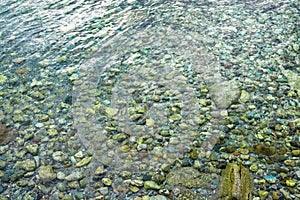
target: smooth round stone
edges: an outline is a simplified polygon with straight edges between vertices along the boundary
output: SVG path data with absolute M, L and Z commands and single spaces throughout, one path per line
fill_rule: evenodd
M 300 154 L 300 150 L 298 149 L 296 150 L 292 150 L 292 155 L 295 156 L 299 156 Z
M 87 157 L 85 158 L 84 158 L 80 161 L 77 163 L 76 164 L 77 167 L 81 167 L 86 165 L 89 164 L 92 158 L 93 157 Z
M 153 189 L 158 190 L 162 188 L 155 182 L 153 181 L 145 181 L 144 184 L 144 188 L 147 189 Z
M 102 181 L 103 184 L 107 186 L 110 186 L 112 184 L 112 180 L 108 178 L 103 178 Z

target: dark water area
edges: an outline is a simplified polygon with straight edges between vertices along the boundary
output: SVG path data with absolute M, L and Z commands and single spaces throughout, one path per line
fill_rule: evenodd
M 64 1 L 2 0 L 0 4 L 0 193 L 0 199 L 209 199 L 261 199 L 300 199 L 300 108 L 299 104 L 300 88 L 300 1 L 267 0 L 247 1 L 232 0 L 224 1 L 149 0 L 141 1 L 130 0 L 124 1 Z M 226 173 L 225 167 L 233 164 L 242 165 L 247 180 L 243 185 L 232 167 L 232 173 Z M 237 188 L 225 189 L 233 184 Z M 227 179 L 226 174 L 233 177 Z

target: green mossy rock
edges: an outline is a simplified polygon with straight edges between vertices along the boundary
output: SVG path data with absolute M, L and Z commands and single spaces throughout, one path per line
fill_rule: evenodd
M 228 163 L 225 170 L 222 173 L 221 181 L 220 186 L 220 200 L 229 200 L 233 199 L 240 200 L 252 200 L 253 184 L 253 178 L 249 170 L 243 166 L 232 163 Z

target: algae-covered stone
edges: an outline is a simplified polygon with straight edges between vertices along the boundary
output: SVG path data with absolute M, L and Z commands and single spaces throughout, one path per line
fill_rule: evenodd
M 263 200 L 267 198 L 269 194 L 269 192 L 264 190 L 260 190 L 258 193 L 261 199 Z
M 2 84 L 6 82 L 7 78 L 5 75 L 0 74 L 0 84 Z
M 172 122 L 181 120 L 181 118 L 182 118 L 180 114 L 173 114 L 175 115 L 171 115 L 169 121 Z
M 27 151 L 33 155 L 37 155 L 38 151 L 38 145 L 37 144 L 33 144 L 31 145 L 26 145 L 25 148 Z
M 139 191 L 139 188 L 135 186 L 131 186 L 130 188 L 129 186 L 130 191 L 134 192 L 135 193 Z
M 220 199 L 224 200 L 227 199 L 232 199 L 247 200 L 252 199 L 253 185 L 253 178 L 251 174 L 248 169 L 240 165 L 239 165 L 232 163 L 228 163 L 225 170 L 222 173 L 222 175 L 220 187 Z
M 107 115 L 107 116 L 111 118 L 118 114 L 118 109 L 116 108 L 106 107 L 105 111 Z
M 58 133 L 57 129 L 49 129 L 47 132 L 49 136 L 54 137 L 54 136 L 58 135 Z
M 103 178 L 102 181 L 103 184 L 107 186 L 110 186 L 112 184 L 112 180 L 108 178 Z
M 84 158 L 76 164 L 77 167 L 81 167 L 85 165 L 89 164 L 90 160 L 91 162 L 92 157 L 88 157 Z
M 23 161 L 17 161 L 15 165 L 17 166 L 15 167 L 19 167 L 25 170 L 26 171 L 33 171 L 36 167 L 35 161 L 33 160 L 27 159 Z
M 157 190 L 161 189 L 161 185 L 160 187 L 156 182 L 152 181 L 145 181 L 144 184 L 144 188 L 147 189 L 153 189 Z
M 291 179 L 287 180 L 286 181 L 286 185 L 290 187 L 294 187 L 296 185 L 296 181 L 295 181 Z
M 39 176 L 42 181 L 51 181 L 55 179 L 56 178 L 56 174 L 53 169 L 52 166 L 48 165 L 44 166 L 41 166 L 38 171 Z
M 250 95 L 247 91 L 243 90 L 242 89 L 241 94 L 239 100 L 240 103 L 243 103 L 247 101 L 250 97 Z

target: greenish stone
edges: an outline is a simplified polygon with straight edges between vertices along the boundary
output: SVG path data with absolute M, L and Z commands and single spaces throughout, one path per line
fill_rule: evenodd
M 3 196 L 0 194 L 0 200 L 10 200 L 8 198 Z
M 121 151 L 124 152 L 129 152 L 131 149 L 131 147 L 127 145 L 122 145 L 120 148 Z
M 156 182 L 152 181 L 145 181 L 144 184 L 144 188 L 147 189 L 152 189 L 157 190 L 161 189 L 161 185 L 160 187 Z
M 64 200 L 72 200 L 73 199 L 72 196 L 67 194 L 68 195 L 63 195 L 65 196 L 61 199 Z
M 166 163 L 162 164 L 161 169 L 163 172 L 169 172 L 171 167 L 170 166 L 169 164 L 164 164 Z
M 130 183 L 135 186 L 139 186 L 137 187 L 143 186 L 144 182 L 141 180 L 131 180 Z
M 300 95 L 300 76 L 296 73 L 291 70 L 287 70 L 283 69 L 281 70 L 288 80 L 289 85 L 294 89 L 297 91 L 298 95 Z
M 4 169 L 6 165 L 6 161 L 3 161 L 1 158 L 0 161 L 0 169 Z
M 300 154 L 300 150 L 298 149 L 296 150 L 292 150 L 292 155 L 295 156 L 299 156 Z
M 267 198 L 269 193 L 267 192 L 269 191 L 262 190 L 261 189 L 258 193 L 261 199 L 263 200 Z
M 131 186 L 129 187 L 130 191 L 133 191 L 131 192 L 135 193 L 139 191 L 139 188 L 135 186 Z
M 71 188 L 75 189 L 79 188 L 79 184 L 78 181 L 70 181 L 72 182 L 68 182 L 68 186 Z
M 198 159 L 198 151 L 195 149 L 193 149 L 189 154 L 190 158 L 194 160 Z
M 247 200 L 252 199 L 252 194 L 254 186 L 253 178 L 251 174 L 248 169 L 240 165 L 238 165 L 234 163 L 228 163 L 225 170 L 222 172 L 222 176 L 220 186 L 220 199 L 223 200 L 228 199 L 232 199 Z
M 58 184 L 57 182 L 57 187 L 59 191 L 63 192 L 67 190 L 67 185 L 63 182 L 59 182 Z
M 292 46 L 294 51 L 296 51 L 296 53 L 299 49 L 299 44 L 293 44 L 293 46 Z
M 26 171 L 31 171 L 35 170 L 36 166 L 35 161 L 33 160 L 27 159 L 24 161 L 17 161 L 15 165 L 17 166 L 15 167 L 19 167 L 25 170 Z
M 180 114 L 173 114 L 175 115 L 171 115 L 169 121 L 172 122 L 181 120 L 181 118 L 182 118 Z
M 197 170 L 192 167 L 183 167 L 185 168 L 180 168 L 175 170 L 171 170 L 167 175 L 166 177 L 166 181 L 169 185 L 174 186 L 182 186 L 188 188 L 198 188 L 203 187 L 208 183 L 211 181 L 210 176 L 206 175 L 208 174 L 201 173 Z
M 25 148 L 27 151 L 33 155 L 37 155 L 39 146 L 37 145 L 39 144 L 33 144 L 31 145 L 26 145 Z
M 57 175 L 56 174 L 53 169 L 52 166 L 48 165 L 44 166 L 42 166 L 38 169 L 38 173 L 40 178 L 43 182 L 51 181 L 55 179 Z
M 105 170 L 103 166 L 101 166 L 97 167 L 97 169 L 95 171 L 95 175 L 99 176 L 100 175 L 104 174 Z
M 144 113 L 149 109 L 145 106 L 142 106 L 140 105 L 136 107 L 136 112 L 140 113 Z
M 164 130 L 159 133 L 163 136 L 170 136 L 170 132 L 168 130 Z
M 17 186 L 22 187 L 24 187 L 28 185 L 28 181 L 24 180 L 20 180 L 16 182 Z
M 72 173 L 65 177 L 65 180 L 69 181 L 73 181 L 82 179 L 83 178 L 83 174 L 82 171 L 76 170 L 75 169 Z
M 247 91 L 243 90 L 242 89 L 241 94 L 239 100 L 240 103 L 245 103 L 250 97 L 250 95 Z
M 9 177 L 9 179 L 13 182 L 20 178 L 21 177 L 27 172 L 23 170 L 17 170 L 16 172 Z
M 58 133 L 57 129 L 49 129 L 47 132 L 49 136 L 54 137 L 54 136 L 58 135 Z
M 58 62 L 63 62 L 67 61 L 67 56 L 60 56 L 56 58 L 55 61 Z
M 199 125 L 201 125 L 205 123 L 206 121 L 206 117 L 203 115 L 199 116 L 201 117 L 196 118 L 196 123 Z
M 241 94 L 241 92 L 239 89 L 239 85 L 237 81 L 233 79 L 229 81 L 224 81 L 215 83 L 209 87 L 209 89 L 211 96 L 212 100 L 215 104 L 217 108 L 227 109 L 233 103 L 238 100 Z
M 287 186 L 292 187 L 296 186 L 296 181 L 292 180 L 293 179 L 288 179 L 287 181 L 286 179 L 286 184 Z
M 103 178 L 102 181 L 103 184 L 107 186 L 110 186 L 112 184 L 112 180 L 108 178 Z
M 250 167 L 250 170 L 255 172 L 258 171 L 258 165 L 254 164 L 253 163 Z
M 146 119 L 146 126 L 152 127 L 153 125 L 154 127 L 155 121 L 153 119 Z
M 118 109 L 116 108 L 106 107 L 105 111 L 108 117 L 112 118 L 113 117 L 117 115 L 118 113 Z
M 80 161 L 77 163 L 76 164 L 77 167 L 81 167 L 86 165 L 89 164 L 92 158 L 93 157 L 87 157 L 85 158 L 84 158 Z
M 89 179 L 87 178 L 83 178 L 83 179 L 79 181 L 79 184 L 81 188 L 85 188 L 89 182 Z

